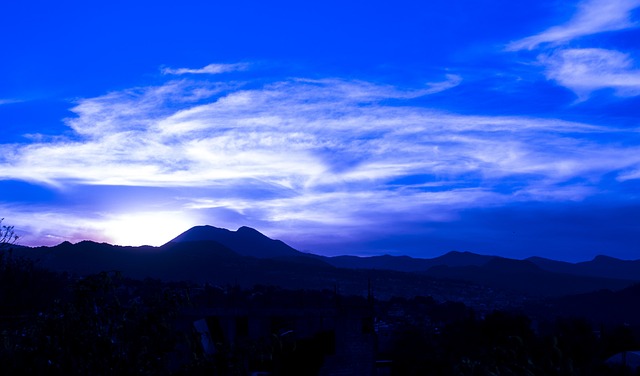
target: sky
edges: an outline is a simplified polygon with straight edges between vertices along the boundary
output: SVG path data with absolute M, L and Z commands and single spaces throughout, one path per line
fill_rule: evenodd
M 453 250 L 520 258 L 535 256 L 580 262 L 601 254 L 626 259 L 640 258 L 640 0 L 531 1 L 482 0 L 430 1 L 180 1 L 26 1 L 0 3 L 0 217 L 15 228 L 23 245 L 38 246 L 88 239 L 123 245 L 161 245 L 192 226 L 205 224 L 232 229 L 247 225 L 303 251 L 324 254 L 437 256 Z

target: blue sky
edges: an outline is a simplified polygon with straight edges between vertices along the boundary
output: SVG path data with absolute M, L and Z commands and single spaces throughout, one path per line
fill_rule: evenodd
M 600 254 L 639 260 L 640 254 L 640 0 L 530 1 L 368 1 L 336 2 L 186 1 L 175 3 L 156 1 L 121 2 L 39 1 L 5 2 L 0 6 L 0 146 L 0 216 L 19 231 L 23 245 L 47 245 L 89 239 L 127 245 L 161 244 L 194 225 L 206 224 L 233 229 L 246 224 L 303 250 L 324 254 L 404 254 L 431 258 L 453 249 L 521 258 L 534 255 L 578 262 Z

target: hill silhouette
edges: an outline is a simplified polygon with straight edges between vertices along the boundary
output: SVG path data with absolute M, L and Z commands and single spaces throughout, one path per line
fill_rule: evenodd
M 444 255 L 430 259 L 416 258 L 405 256 L 397 256 L 387 255 L 366 257 L 350 256 L 337 256 L 325 259 L 327 262 L 337 267 L 360 269 L 380 269 L 393 270 L 407 272 L 418 272 L 425 271 L 436 266 L 449 266 L 453 267 L 466 266 L 480 266 L 485 264 L 495 257 L 465 252 L 452 251 Z
M 531 257 L 527 259 L 544 269 L 550 271 L 577 275 L 635 280 L 640 280 L 640 260 L 623 260 L 608 256 L 600 255 L 591 260 L 584 262 L 572 263 L 557 261 L 539 257 Z
M 200 283 L 219 284 L 237 283 L 247 287 L 256 284 L 276 285 L 287 288 L 303 288 L 320 289 L 338 286 L 344 291 L 361 295 L 366 292 L 369 281 L 374 284 L 378 294 L 389 296 L 429 295 L 446 299 L 491 302 L 497 293 L 511 295 L 509 304 L 517 304 L 521 296 L 548 297 L 586 293 L 603 289 L 618 290 L 630 285 L 640 277 L 631 273 L 639 262 L 600 257 L 588 263 L 573 264 L 538 258 L 519 260 L 455 251 L 430 259 L 386 255 L 370 257 L 343 256 L 331 257 L 302 253 L 281 241 L 271 239 L 258 231 L 248 227 L 241 227 L 236 231 L 210 226 L 198 226 L 188 230 L 163 246 L 126 247 L 88 241 L 73 244 L 65 242 L 53 247 L 15 248 L 23 255 L 39 260 L 41 266 L 56 271 L 84 275 L 107 270 L 117 270 L 132 278 L 154 278 L 166 280 L 188 280 Z M 610 276 L 616 265 L 624 265 L 628 279 Z
M 485 264 L 480 266 L 475 265 L 451 267 L 446 265 L 435 266 L 424 273 L 434 277 L 469 281 L 497 289 L 515 291 L 532 296 L 542 297 L 549 296 L 561 296 L 604 289 L 611 289 L 616 290 L 629 286 L 630 281 L 619 279 L 576 275 L 552 272 L 543 269 L 528 260 L 516 260 L 499 257 L 494 257 Z

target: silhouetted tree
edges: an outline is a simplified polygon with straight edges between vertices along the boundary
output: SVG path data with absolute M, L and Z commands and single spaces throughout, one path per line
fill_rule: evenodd
M 10 226 L 2 225 L 4 218 L 0 218 L 0 250 L 15 244 L 20 237 L 15 233 L 14 226 Z

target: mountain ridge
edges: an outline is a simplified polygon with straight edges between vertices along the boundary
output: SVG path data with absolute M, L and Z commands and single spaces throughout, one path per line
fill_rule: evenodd
M 426 272 L 433 267 L 446 266 L 451 268 L 472 266 L 481 267 L 491 263 L 502 262 L 502 268 L 508 268 L 507 260 L 526 261 L 530 268 L 533 264 L 545 271 L 571 275 L 635 281 L 640 281 L 640 260 L 622 260 L 611 256 L 599 255 L 588 261 L 574 263 L 535 256 L 520 260 L 491 255 L 483 255 L 465 251 L 451 251 L 433 258 L 418 258 L 404 255 L 396 256 L 390 254 L 363 257 L 354 255 L 326 256 L 310 253 L 300 252 L 282 241 L 269 238 L 257 230 L 247 226 L 241 226 L 235 231 L 208 225 L 192 227 L 159 248 L 166 247 L 170 244 L 192 242 L 213 241 L 240 255 L 262 259 L 276 259 L 327 265 L 335 267 L 362 270 L 389 270 L 403 272 Z M 64 242 L 55 247 L 69 247 L 72 243 Z M 511 263 L 511 267 L 523 267 L 523 263 Z M 143 249 L 154 249 L 154 246 Z
M 227 283 L 243 281 L 248 284 L 255 283 L 314 288 L 319 287 L 326 288 L 336 284 L 356 286 L 355 278 L 376 280 L 385 285 L 392 283 L 384 279 L 400 281 L 398 286 L 386 285 L 385 290 L 397 293 L 424 292 L 429 290 L 414 284 L 420 280 L 431 281 L 435 278 L 442 281 L 459 281 L 501 290 L 538 296 L 557 296 L 565 294 L 584 293 L 601 289 L 620 289 L 640 280 L 640 262 L 621 260 L 609 257 L 600 257 L 588 262 L 575 264 L 536 257 L 521 260 L 456 251 L 452 251 L 431 259 L 386 255 L 366 257 L 350 256 L 329 257 L 300 252 L 281 241 L 272 239 L 252 228 L 244 226 L 235 231 L 209 226 L 195 226 L 160 247 L 128 247 L 85 241 L 74 244 L 63 242 L 56 246 L 25 249 L 19 251 L 41 261 L 42 265 L 53 270 L 79 274 L 94 273 L 106 270 L 119 270 L 130 277 L 141 278 L 180 279 L 211 283 Z M 627 279 L 621 278 L 617 268 L 624 269 Z

